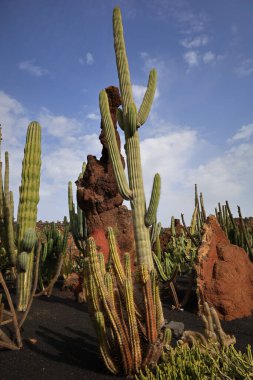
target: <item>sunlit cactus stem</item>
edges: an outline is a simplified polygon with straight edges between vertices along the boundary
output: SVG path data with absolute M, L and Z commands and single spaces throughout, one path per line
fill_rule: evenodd
M 101 91 L 99 99 L 100 103 L 100 108 L 110 155 L 112 162 L 115 175 L 120 193 L 124 199 L 130 200 L 132 210 L 136 251 L 136 256 L 139 264 L 145 264 L 150 272 L 154 267 L 152 257 L 149 231 L 149 227 L 156 221 L 156 215 L 160 194 L 160 178 L 159 173 L 155 175 L 154 182 L 150 204 L 147 211 L 143 183 L 138 128 L 147 120 L 154 97 L 156 88 L 156 71 L 151 69 L 147 89 L 141 105 L 138 112 L 133 99 L 130 75 L 124 40 L 123 29 L 120 9 L 115 7 L 113 15 L 114 43 L 122 103 L 122 110 L 118 109 L 117 115 L 120 126 L 124 131 L 126 140 L 125 149 L 127 158 L 128 176 L 128 182 L 125 174 L 116 140 L 114 128 L 110 113 L 107 95 L 105 91 Z
M 36 122 L 31 122 L 28 127 L 26 138 L 26 144 L 24 150 L 24 156 L 22 164 L 21 184 L 20 189 L 20 195 L 18 211 L 18 252 L 22 252 L 22 244 L 27 230 L 31 228 L 35 230 L 37 217 L 37 207 L 39 200 L 40 174 L 41 166 L 41 126 Z M 33 272 L 34 252 L 33 249 L 28 255 L 28 260 L 26 272 L 18 272 L 18 310 L 22 311 L 26 310 L 29 299 L 31 289 Z

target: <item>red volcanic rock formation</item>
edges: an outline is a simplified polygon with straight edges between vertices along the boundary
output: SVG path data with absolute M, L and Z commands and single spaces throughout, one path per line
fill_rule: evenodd
M 197 276 L 197 280 L 198 296 L 214 306 L 218 313 L 220 319 L 228 320 L 250 316 L 253 310 L 253 264 L 250 260 L 246 252 L 240 247 L 231 244 L 214 216 L 209 216 L 207 222 L 204 226 L 204 233 L 202 239 L 202 243 L 198 251 L 198 262 L 196 266 Z
M 114 176 L 112 164 L 110 160 L 102 122 L 101 123 L 101 132 L 99 138 L 102 145 L 102 155 L 99 160 L 94 156 L 88 154 L 86 169 L 81 180 L 76 181 L 77 187 L 77 199 L 79 207 L 85 212 L 89 236 L 94 236 L 98 250 L 104 254 L 107 263 L 109 249 L 106 234 L 108 226 L 113 227 L 116 234 L 117 243 L 121 254 L 129 252 L 132 257 L 135 251 L 134 234 L 133 229 L 131 212 L 126 206 L 122 205 L 123 199 L 119 193 L 116 181 Z M 118 88 L 110 85 L 106 90 L 108 97 L 111 116 L 114 124 L 117 142 L 120 150 L 120 138 L 116 124 L 116 110 L 121 105 L 121 101 Z M 124 158 L 121 156 L 123 165 L 125 166 Z

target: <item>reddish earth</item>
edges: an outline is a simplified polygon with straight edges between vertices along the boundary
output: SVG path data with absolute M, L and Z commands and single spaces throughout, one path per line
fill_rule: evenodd
M 241 248 L 230 243 L 222 229 L 214 216 L 209 216 L 207 222 L 204 226 L 204 233 L 202 239 L 202 243 L 198 251 L 199 261 L 196 267 L 197 275 L 197 285 L 199 296 L 214 306 L 217 311 L 220 318 L 228 321 L 239 318 L 250 316 L 253 310 L 253 264 L 248 257 L 247 253 Z

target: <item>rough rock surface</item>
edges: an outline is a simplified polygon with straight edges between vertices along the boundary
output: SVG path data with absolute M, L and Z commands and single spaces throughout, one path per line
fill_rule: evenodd
M 197 276 L 197 285 L 199 297 L 214 306 L 218 313 L 220 319 L 229 321 L 238 318 L 250 316 L 253 310 L 253 264 L 248 257 L 247 253 L 241 248 L 230 243 L 215 217 L 211 215 L 208 217 L 207 222 L 204 226 L 204 232 L 201 245 L 198 252 L 198 262 L 196 266 Z
M 113 171 L 112 164 L 110 160 L 102 122 L 101 123 L 101 132 L 99 138 L 102 145 L 102 155 L 99 160 L 94 156 L 88 154 L 86 169 L 82 179 L 77 181 L 77 199 L 79 206 L 85 213 L 87 221 L 88 235 L 94 237 L 99 251 L 105 255 L 105 259 L 107 262 L 109 250 L 106 235 L 107 227 L 113 227 L 116 234 L 117 243 L 121 254 L 129 252 L 132 257 L 135 251 L 133 226 L 131 212 L 126 206 L 122 205 L 123 199 L 119 193 Z M 117 142 L 120 150 L 120 137 L 116 125 L 116 110 L 121 104 L 119 92 L 117 87 L 111 86 L 106 89 L 108 97 L 111 116 L 114 124 Z M 125 166 L 124 159 L 121 155 L 123 165 Z

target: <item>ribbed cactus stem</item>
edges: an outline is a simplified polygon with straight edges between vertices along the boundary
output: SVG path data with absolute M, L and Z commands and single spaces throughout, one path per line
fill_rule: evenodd
M 22 164 L 22 168 L 19 205 L 18 212 L 18 251 L 21 252 L 22 241 L 27 229 L 31 228 L 35 229 L 37 217 L 37 207 L 39 200 L 40 177 L 41 163 L 41 128 L 38 122 L 31 122 L 28 127 L 24 152 L 24 156 Z M 18 273 L 18 311 L 25 311 L 29 300 L 32 282 L 33 268 L 34 254 L 33 249 L 29 256 L 26 273 Z
M 151 197 L 149 205 L 147 212 L 145 216 L 145 225 L 148 227 L 155 223 L 157 214 L 157 210 L 159 202 L 160 197 L 161 185 L 161 179 L 159 174 L 157 173 L 154 178 L 153 186 L 152 190 Z
M 99 97 L 99 101 L 102 119 L 104 123 L 106 137 L 113 166 L 116 179 L 121 196 L 125 199 L 128 200 L 131 198 L 132 194 L 129 188 L 123 166 L 121 159 L 120 154 L 117 143 L 115 134 L 115 130 L 113 124 L 110 113 L 108 100 L 107 96 L 106 91 L 101 91 Z
M 123 30 L 122 19 L 120 9 L 116 7 L 113 12 L 113 21 L 114 41 L 114 45 L 116 57 L 117 68 L 120 86 L 120 91 L 122 100 L 123 112 L 125 116 L 127 112 L 129 105 L 133 103 L 133 98 L 128 61 L 127 57 L 124 38 L 123 34 Z
M 155 95 L 157 78 L 156 70 L 152 69 L 150 72 L 149 77 L 147 89 L 144 96 L 143 100 L 137 115 L 137 122 L 138 126 L 139 126 L 143 125 L 146 121 L 148 117 L 153 101 Z
M 146 205 L 142 173 L 140 151 L 140 145 L 138 132 L 137 129 L 135 133 L 132 137 L 126 138 L 126 144 L 127 161 L 129 182 L 129 186 L 132 191 L 132 203 L 131 201 L 133 220 L 135 241 L 136 247 L 136 254 L 139 264 L 147 263 L 149 271 L 154 268 L 152 257 L 150 240 L 149 235 L 149 228 L 145 225 Z
M 9 194 L 9 155 L 7 151 L 5 153 L 5 168 L 4 185 L 4 192 L 5 194 Z

